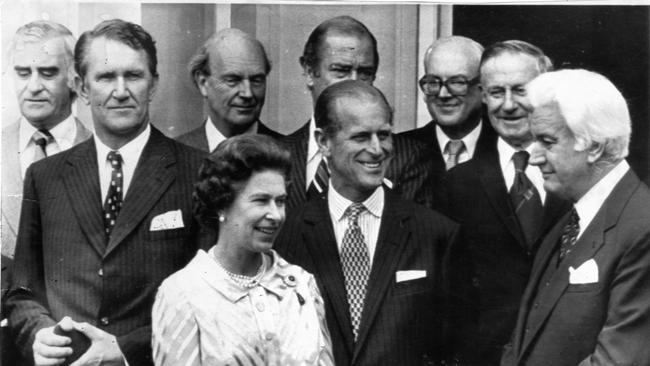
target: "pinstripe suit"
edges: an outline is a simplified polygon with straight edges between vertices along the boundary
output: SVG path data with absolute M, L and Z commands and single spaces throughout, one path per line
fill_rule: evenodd
M 399 134 L 393 134 L 393 144 L 395 153 L 386 173 L 386 177 L 393 185 L 392 189 L 405 199 L 428 205 L 432 202 L 433 187 L 426 183 L 431 180 L 430 175 L 435 171 L 433 167 L 433 160 L 429 158 L 428 150 L 425 144 Z M 292 163 L 290 181 L 291 183 L 288 190 L 287 213 L 291 212 L 296 209 L 306 201 L 306 168 L 308 148 L 309 134 L 309 121 L 304 125 L 281 140 L 290 151 L 292 158 Z
M 344 281 L 334 233 L 326 199 L 312 200 L 290 215 L 276 241 L 275 247 L 289 262 L 299 265 L 314 274 L 325 302 L 328 327 L 331 334 L 336 364 L 340 366 L 351 365 L 419 365 L 437 361 L 446 345 L 447 284 L 451 281 L 447 269 L 451 259 L 450 250 L 458 229 L 457 225 L 442 215 L 400 198 L 395 193 L 387 191 L 380 229 L 367 289 L 364 308 L 357 341 L 354 342 Z M 396 272 L 405 270 L 425 270 L 427 277 L 396 283 Z
M 205 130 L 205 122 L 198 127 L 180 136 L 176 137 L 176 140 L 182 143 L 200 150 L 202 151 L 209 152 L 209 148 Z M 285 136 L 271 129 L 262 123 L 258 121 L 258 129 L 257 133 L 269 136 L 279 140 Z
M 110 239 L 105 236 L 95 143 L 92 139 L 71 149 L 33 164 L 27 171 L 15 262 L 15 271 L 11 289 L 7 296 L 7 306 L 12 334 L 23 355 L 31 357 L 34 335 L 41 328 L 51 326 L 67 315 L 78 321 L 86 321 L 116 336 L 121 350 L 131 365 L 151 365 L 151 308 L 157 288 L 163 279 L 185 265 L 195 255 L 197 244 L 194 237 L 198 225 L 192 215 L 192 190 L 203 154 L 169 139 L 153 127 L 151 135 L 142 153 Z M 181 210 L 184 228 L 150 232 L 152 218 L 173 210 Z

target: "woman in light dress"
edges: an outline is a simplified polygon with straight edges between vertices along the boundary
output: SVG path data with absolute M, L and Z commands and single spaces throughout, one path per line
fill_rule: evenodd
M 290 154 L 269 137 L 261 135 L 241 135 L 224 141 L 206 160 L 200 171 L 200 175 L 195 191 L 195 213 L 204 226 L 217 231 L 217 241 L 207 252 L 201 249 L 188 265 L 165 280 L 159 288 L 152 315 L 153 353 L 155 364 L 160 366 L 201 365 L 333 365 L 331 342 L 326 325 L 323 302 L 313 276 L 299 267 L 288 263 L 271 248 L 285 218 L 286 182 L 290 165 Z

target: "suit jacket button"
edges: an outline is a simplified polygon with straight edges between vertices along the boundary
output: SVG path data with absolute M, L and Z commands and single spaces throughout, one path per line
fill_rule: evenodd
M 479 279 L 477 277 L 473 277 L 472 280 L 472 285 L 475 287 L 479 287 L 480 285 Z
M 103 270 L 101 267 L 98 271 L 98 276 L 103 277 Z
M 529 329 L 530 331 L 529 327 L 526 327 L 525 329 L 525 333 L 529 333 Z
M 100 324 L 104 326 L 107 326 L 109 323 L 109 319 L 106 317 L 102 317 L 100 320 Z
M 535 302 L 533 306 L 535 309 L 539 307 L 539 303 L 537 302 L 536 303 Z

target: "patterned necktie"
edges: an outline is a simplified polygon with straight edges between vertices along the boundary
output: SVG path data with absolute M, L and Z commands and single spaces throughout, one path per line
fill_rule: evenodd
M 104 217 L 105 231 L 107 236 L 110 236 L 112 230 L 115 224 L 119 212 L 122 206 L 123 198 L 123 183 L 122 162 L 122 158 L 119 152 L 115 151 L 110 151 L 107 158 L 111 165 L 111 180 L 105 202 L 104 203 Z
M 325 191 L 327 190 L 329 179 L 329 171 L 326 159 L 322 158 L 319 164 L 315 175 L 307 190 L 307 198 L 310 200 L 321 195 Z
M 526 240 L 527 248 L 531 249 L 539 234 L 540 229 L 543 216 L 543 208 L 539 194 L 535 187 L 525 174 L 525 170 L 528 162 L 529 153 L 525 151 L 519 151 L 514 154 L 512 158 L 515 169 L 515 177 L 514 182 L 510 190 L 510 195 L 513 206 Z
M 559 262 L 566 257 L 566 256 L 571 250 L 576 242 L 580 230 L 579 221 L 579 216 L 574 206 L 570 213 L 569 219 L 564 227 L 560 243 Z
M 345 212 L 348 217 L 348 226 L 346 230 L 342 241 L 341 258 L 344 277 L 352 324 L 353 332 L 355 340 L 357 339 L 366 291 L 367 282 L 369 277 L 370 267 L 370 262 L 368 250 L 364 237 L 358 224 L 358 217 L 366 208 L 360 203 L 352 203 Z
M 33 162 L 40 160 L 47 156 L 46 146 L 54 141 L 53 137 L 48 130 L 44 129 L 40 129 L 35 132 L 32 136 L 32 140 L 33 140 L 35 145 L 36 145 L 34 153 L 34 158 Z
M 463 140 L 451 140 L 447 142 L 445 149 L 448 155 L 446 162 L 446 171 L 452 168 L 458 164 L 460 154 L 464 151 L 465 147 Z

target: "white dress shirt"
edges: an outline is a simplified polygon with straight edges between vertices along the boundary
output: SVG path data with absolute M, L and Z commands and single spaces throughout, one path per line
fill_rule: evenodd
M 54 141 L 46 145 L 46 149 L 47 157 L 71 148 L 77 135 L 77 129 L 74 116 L 71 115 L 48 131 L 53 137 Z M 19 128 L 19 154 L 21 173 L 23 178 L 28 167 L 34 160 L 37 146 L 32 139 L 33 134 L 38 130 L 33 126 L 23 117 L 21 116 Z
M 377 242 L 383 209 L 385 202 L 385 193 L 383 187 L 379 186 L 366 200 L 362 202 L 366 209 L 358 216 L 358 224 L 364 237 L 368 250 L 371 266 Z M 330 181 L 328 192 L 328 205 L 338 249 L 340 254 L 342 247 L 342 241 L 346 230 L 348 226 L 348 216 L 344 215 L 348 208 L 353 202 L 340 195 L 332 186 Z
M 321 160 L 322 160 L 322 154 L 317 143 L 314 135 L 316 127 L 315 122 L 313 115 L 312 116 L 309 123 L 309 133 L 308 140 L 307 159 L 306 166 L 305 189 L 308 189 L 310 184 L 314 178 Z
M 205 125 L 205 131 L 208 143 L 209 152 L 211 152 L 222 142 L 227 139 L 215 126 L 208 115 Z M 257 133 L 258 124 L 256 120 L 256 122 L 252 123 L 248 130 L 244 132 L 244 134 Z
M 497 145 L 501 170 L 504 177 L 507 189 L 510 190 L 514 182 L 515 174 L 515 169 L 512 157 L 518 150 L 511 146 L 500 137 L 498 139 Z M 544 183 L 543 176 L 539 168 L 528 163 L 524 173 L 533 184 L 539 193 L 542 204 L 545 204 L 546 192 L 543 187 Z M 530 154 L 532 150 L 533 144 L 530 144 L 525 150 Z
M 623 159 L 609 172 L 585 193 L 574 205 L 579 217 L 579 233 L 577 239 L 582 235 L 600 209 L 604 202 L 618 183 L 628 171 L 630 169 L 628 163 Z
M 126 198 L 129 186 L 138 162 L 145 146 L 149 139 L 151 132 L 151 128 L 148 123 L 146 129 L 135 138 L 117 150 L 120 154 L 123 161 L 122 165 L 123 181 L 123 198 Z M 102 206 L 107 196 L 111 178 L 112 168 L 110 163 L 107 159 L 108 153 L 113 150 L 107 146 L 95 135 L 93 137 L 95 141 L 97 153 L 97 157 L 102 204 Z
M 477 143 L 482 127 L 482 121 L 479 121 L 478 125 L 469 133 L 467 135 L 460 139 L 464 143 L 465 147 L 461 152 L 458 157 L 458 163 L 462 163 L 468 161 L 473 157 L 476 147 Z M 436 136 L 440 150 L 445 162 L 449 158 L 449 154 L 446 150 L 447 143 L 451 140 L 444 132 L 440 126 L 436 124 Z

